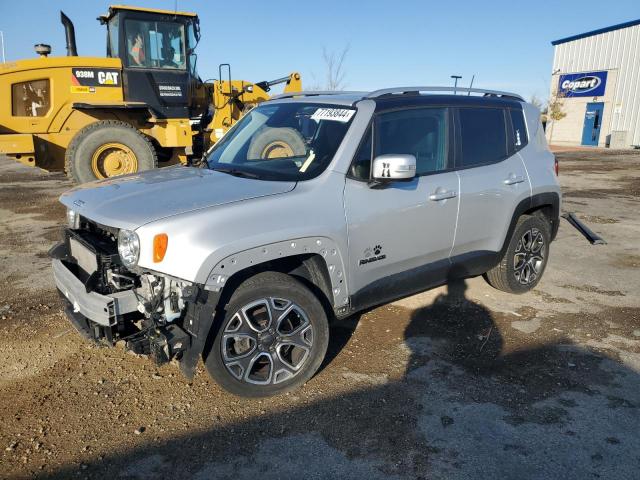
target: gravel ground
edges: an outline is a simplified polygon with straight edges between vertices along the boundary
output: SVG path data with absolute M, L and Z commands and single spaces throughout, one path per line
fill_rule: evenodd
M 0 159 L 0 473 L 1 478 L 159 478 L 234 479 L 329 478 L 530 479 L 637 478 L 640 465 L 640 251 L 640 154 L 596 151 L 559 153 L 566 210 L 575 212 L 609 242 L 604 246 L 590 246 L 566 221 L 562 223 L 545 277 L 534 292 L 520 296 L 503 295 L 476 278 L 405 299 L 333 325 L 329 356 L 322 371 L 298 392 L 265 400 L 244 400 L 227 395 L 208 378 L 201 365 L 192 384 L 183 379 L 175 365 L 155 366 L 146 359 L 117 348 L 99 348 L 83 342 L 65 320 L 53 284 L 46 252 L 55 240 L 65 213 L 55 198 L 70 186 L 62 174 L 47 174 Z

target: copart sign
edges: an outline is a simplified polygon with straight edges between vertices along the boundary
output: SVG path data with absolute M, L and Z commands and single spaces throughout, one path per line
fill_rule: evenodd
M 567 97 L 588 97 L 603 96 L 606 88 L 607 75 L 606 71 L 566 74 L 560 76 L 558 90 L 560 96 Z

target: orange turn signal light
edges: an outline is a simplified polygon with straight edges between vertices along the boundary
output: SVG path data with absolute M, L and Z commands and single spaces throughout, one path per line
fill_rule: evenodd
M 158 234 L 154 236 L 153 245 L 153 262 L 158 263 L 163 260 L 167 250 L 168 244 L 168 238 L 167 234 L 161 233 L 163 234 Z

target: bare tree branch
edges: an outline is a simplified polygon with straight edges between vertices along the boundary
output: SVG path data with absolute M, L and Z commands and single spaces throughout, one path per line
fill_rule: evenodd
M 330 53 L 324 46 L 323 48 L 323 60 L 325 68 L 326 78 L 325 88 L 332 91 L 337 90 L 342 90 L 346 85 L 344 80 L 345 80 L 346 73 L 344 68 L 345 60 L 351 46 L 347 44 L 340 52 L 331 51 Z

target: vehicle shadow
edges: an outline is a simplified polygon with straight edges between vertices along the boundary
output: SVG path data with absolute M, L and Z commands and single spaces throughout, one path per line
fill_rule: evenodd
M 596 351 L 576 346 L 567 337 L 506 352 L 505 332 L 508 326 L 480 304 L 466 297 L 466 281 L 454 281 L 431 305 L 412 311 L 401 343 L 377 351 L 392 363 L 401 358 L 407 369 L 396 378 L 371 375 L 340 375 L 337 361 L 320 373 L 341 384 L 344 393 L 295 404 L 292 394 L 290 406 L 231 424 L 216 424 L 213 414 L 207 429 L 116 452 L 81 469 L 71 464 L 41 478 L 69 478 L 78 474 L 88 478 L 195 478 L 199 479 L 366 478 L 568 478 L 635 478 L 640 464 L 640 414 L 640 379 L 638 373 Z M 335 355 L 347 343 L 358 320 L 354 320 L 334 346 Z

